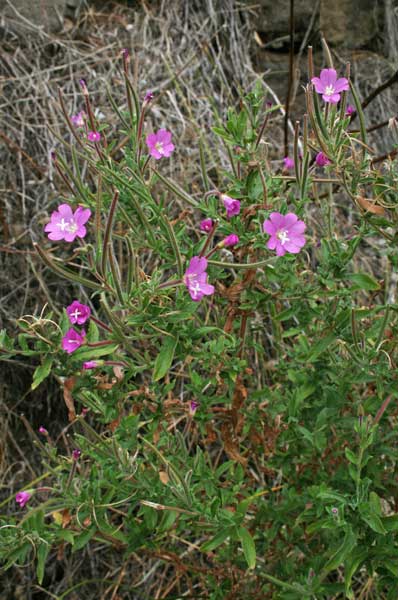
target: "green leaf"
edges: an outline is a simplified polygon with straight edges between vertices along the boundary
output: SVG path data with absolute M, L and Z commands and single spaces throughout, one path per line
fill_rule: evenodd
M 154 367 L 153 376 L 153 381 L 157 381 L 165 376 L 169 370 L 173 361 L 175 351 L 177 343 L 177 338 L 167 336 L 164 341 L 161 349 L 159 353 L 156 358 Z
M 53 362 L 53 358 L 49 355 L 44 359 L 43 363 L 36 368 L 33 375 L 33 380 L 31 386 L 32 390 L 36 389 L 41 383 L 45 379 L 46 379 L 50 372 Z
M 231 534 L 231 528 L 229 527 L 217 533 L 211 540 L 204 543 L 201 547 L 201 552 L 211 552 L 223 543 Z
M 309 362 L 315 361 L 321 354 L 327 350 L 336 339 L 335 334 L 329 334 L 318 341 L 311 349 L 305 360 Z
M 353 289 L 359 289 L 369 291 L 375 291 L 380 289 L 379 283 L 369 275 L 365 273 L 355 273 L 347 276 L 354 284 Z
M 348 460 L 352 463 L 356 465 L 358 464 L 358 460 L 357 456 L 348 448 L 345 448 L 345 455 Z
M 327 573 L 335 569 L 343 563 L 350 554 L 356 545 L 356 537 L 351 528 L 352 527 L 348 527 L 346 531 L 345 537 L 343 543 L 337 549 L 333 554 L 326 564 L 323 570 L 326 574 Z
M 345 570 L 345 592 L 347 596 L 349 596 L 351 585 L 351 581 L 353 576 L 363 562 L 367 556 L 367 551 L 362 548 L 356 548 L 346 560 L 344 564 Z
M 117 350 L 119 344 L 115 343 L 113 344 L 109 344 L 105 346 L 96 347 L 92 348 L 88 347 L 80 348 L 73 353 L 73 358 L 81 361 L 85 361 L 97 358 L 111 354 Z
M 41 543 L 37 551 L 37 565 L 36 572 L 39 585 L 41 585 L 43 581 L 44 576 L 44 572 L 46 560 L 51 546 L 47 543 Z
M 238 527 L 238 535 L 241 542 L 246 561 L 250 569 L 254 569 L 256 562 L 256 552 L 255 545 L 253 539 L 251 535 L 247 529 L 243 527 Z

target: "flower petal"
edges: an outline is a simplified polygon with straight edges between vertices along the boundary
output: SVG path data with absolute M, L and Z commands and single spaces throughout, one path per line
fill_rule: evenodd
M 272 222 L 273 225 L 278 229 L 282 226 L 283 226 L 284 219 L 284 215 L 278 212 L 272 212 L 269 217 L 269 218 Z
M 345 78 L 338 78 L 334 85 L 334 91 L 337 93 L 344 91 L 348 91 L 349 89 L 349 83 L 347 79 Z
M 320 78 L 321 82 L 325 87 L 330 86 L 334 86 L 335 83 L 337 78 L 337 74 L 335 70 L 331 68 L 327 69 L 323 69 L 320 74 Z
M 170 143 L 172 135 L 169 131 L 164 129 L 160 129 L 157 133 L 157 141 L 163 143 L 163 145 L 166 145 Z
M 267 219 L 263 224 L 263 231 L 271 235 L 275 234 L 277 230 L 276 226 L 273 224 L 271 220 Z
M 323 93 L 325 89 L 325 87 L 322 83 L 319 77 L 313 77 L 311 80 L 311 82 L 315 87 L 316 92 L 319 93 Z
M 282 222 L 281 227 L 286 228 L 290 230 L 290 227 L 294 225 L 298 220 L 298 216 L 293 213 L 287 213 L 284 217 L 283 224 Z

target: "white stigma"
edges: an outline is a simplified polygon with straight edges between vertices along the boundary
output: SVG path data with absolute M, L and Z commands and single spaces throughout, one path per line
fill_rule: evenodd
M 70 316 L 76 318 L 74 319 L 78 319 L 78 318 L 81 313 L 77 308 L 73 313 L 70 314 Z
M 333 85 L 330 85 L 325 87 L 325 91 L 324 94 L 328 96 L 330 96 L 334 94 L 334 89 Z
M 283 246 L 286 242 L 290 241 L 290 239 L 288 236 L 288 231 L 286 230 L 279 230 L 276 235 L 276 236 L 280 241 Z
M 67 223 L 67 231 L 70 233 L 75 233 L 77 231 L 78 227 L 76 223 L 72 220 L 68 225 Z
M 59 228 L 62 232 L 63 231 L 68 227 L 69 223 L 63 218 L 62 218 L 59 224 Z
M 162 142 L 157 142 L 155 145 L 156 150 L 161 154 L 163 154 L 164 153 L 163 144 Z

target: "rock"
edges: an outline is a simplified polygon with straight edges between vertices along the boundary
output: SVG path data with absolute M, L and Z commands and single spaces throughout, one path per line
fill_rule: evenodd
M 368 44 L 379 33 L 382 26 L 383 13 L 380 4 L 371 0 L 361 0 L 361 2 L 353 2 L 353 0 L 334 0 L 332 3 L 326 0 L 322 0 L 320 7 L 320 28 L 323 33 L 328 44 L 348 48 L 361 48 Z

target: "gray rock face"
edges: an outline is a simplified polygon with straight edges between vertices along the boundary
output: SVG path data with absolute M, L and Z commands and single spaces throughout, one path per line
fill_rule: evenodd
M 295 30 L 299 40 L 303 38 L 314 15 L 314 29 L 322 31 L 329 44 L 349 48 L 359 48 L 370 42 L 380 30 L 383 24 L 384 2 L 371 0 L 308 0 L 295 0 L 294 5 Z M 278 49 L 278 38 L 282 38 L 288 34 L 288 28 L 290 5 L 290 0 L 259 0 L 255 3 L 260 7 L 255 9 L 256 16 L 252 19 L 256 30 L 263 34 L 263 41 L 274 49 Z M 248 0 L 244 0 L 248 4 L 253 4 Z

